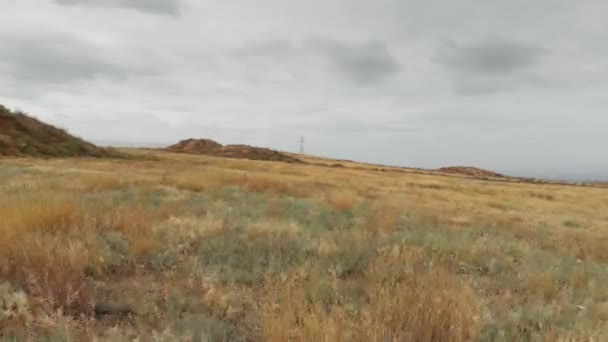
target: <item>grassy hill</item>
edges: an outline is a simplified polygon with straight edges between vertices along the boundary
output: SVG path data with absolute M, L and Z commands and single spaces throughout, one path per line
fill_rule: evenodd
M 129 340 L 137 336 L 146 341 L 202 340 L 219 341 L 535 341 L 604 340 L 608 325 L 608 189 L 594 187 L 508 182 L 405 169 L 379 168 L 354 162 L 336 161 L 294 164 L 131 149 L 130 154 L 154 155 L 156 159 L 5 159 L 0 168 L 0 335 L 13 340 Z
M 0 156 L 22 156 L 45 157 L 71 157 L 75 156 L 104 157 L 116 156 L 120 155 L 118 152 L 98 147 L 90 143 L 69 134 L 64 130 L 52 126 L 44 123 L 24 113 L 11 111 L 0 104 Z

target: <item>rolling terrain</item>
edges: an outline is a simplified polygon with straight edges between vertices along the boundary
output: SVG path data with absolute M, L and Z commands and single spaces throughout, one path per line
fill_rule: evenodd
M 380 166 L 308 156 L 291 155 L 302 162 L 265 161 L 146 149 L 122 149 L 117 152 L 129 158 L 88 158 L 88 152 L 81 157 L 33 158 L 21 152 L 0 160 L 0 340 L 101 341 L 131 340 L 156 341 L 602 341 L 608 337 L 608 190 L 600 186 L 525 182 L 500 175 L 468 174 Z
M 379 170 L 352 162 L 339 167 L 244 160 L 146 150 L 128 149 L 131 159 L 35 159 L 7 158 L 0 160 L 0 259 L 0 330 L 4 337 L 59 340 L 132 339 L 167 341 L 203 336 L 212 341 L 351 341 L 422 340 L 431 341 L 560 340 L 602 338 L 608 313 L 608 250 L 608 196 L 603 188 L 498 182 L 402 170 Z M 138 158 L 154 154 L 156 160 Z

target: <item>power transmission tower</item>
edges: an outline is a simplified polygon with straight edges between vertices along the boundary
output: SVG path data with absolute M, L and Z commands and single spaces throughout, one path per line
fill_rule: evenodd
M 301 135 L 300 144 L 299 154 L 304 154 L 304 144 L 305 140 L 303 135 L 302 137 Z

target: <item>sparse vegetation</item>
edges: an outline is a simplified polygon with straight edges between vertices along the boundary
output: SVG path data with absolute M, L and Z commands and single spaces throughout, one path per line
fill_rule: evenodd
M 63 129 L 57 128 L 42 122 L 20 111 L 11 111 L 0 104 L 0 156 L 22 156 L 45 157 L 63 157 L 78 156 L 101 157 L 121 157 L 124 156 L 115 150 L 101 148 L 71 135 Z
M 0 340 L 127 340 L 164 341 L 200 339 L 212 341 L 486 341 L 605 340 L 608 317 L 608 225 L 604 188 L 496 182 L 403 170 L 373 171 L 373 167 L 342 161 L 342 167 L 226 159 L 158 151 L 127 150 L 133 155 L 154 154 L 151 159 L 2 159 L 0 167 Z

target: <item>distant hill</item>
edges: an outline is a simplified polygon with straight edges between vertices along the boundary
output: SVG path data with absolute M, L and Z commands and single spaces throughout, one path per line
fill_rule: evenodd
M 14 112 L 0 104 L 0 156 L 22 156 L 45 157 L 74 157 L 78 156 L 101 157 L 118 157 L 123 155 L 111 149 L 102 148 L 81 139 L 73 136 L 63 130 L 42 122 L 22 112 Z
M 285 153 L 265 148 L 255 147 L 247 145 L 223 145 L 215 141 L 208 139 L 187 139 L 166 148 L 166 150 L 173 152 L 181 153 L 200 154 L 218 157 L 224 157 L 242 159 L 276 161 L 291 163 L 303 163 L 302 161 Z
M 490 177 L 499 178 L 505 178 L 506 176 L 502 174 L 496 172 L 468 166 L 453 166 L 449 167 L 445 167 L 437 169 L 436 171 L 447 173 L 465 175 L 480 178 Z

